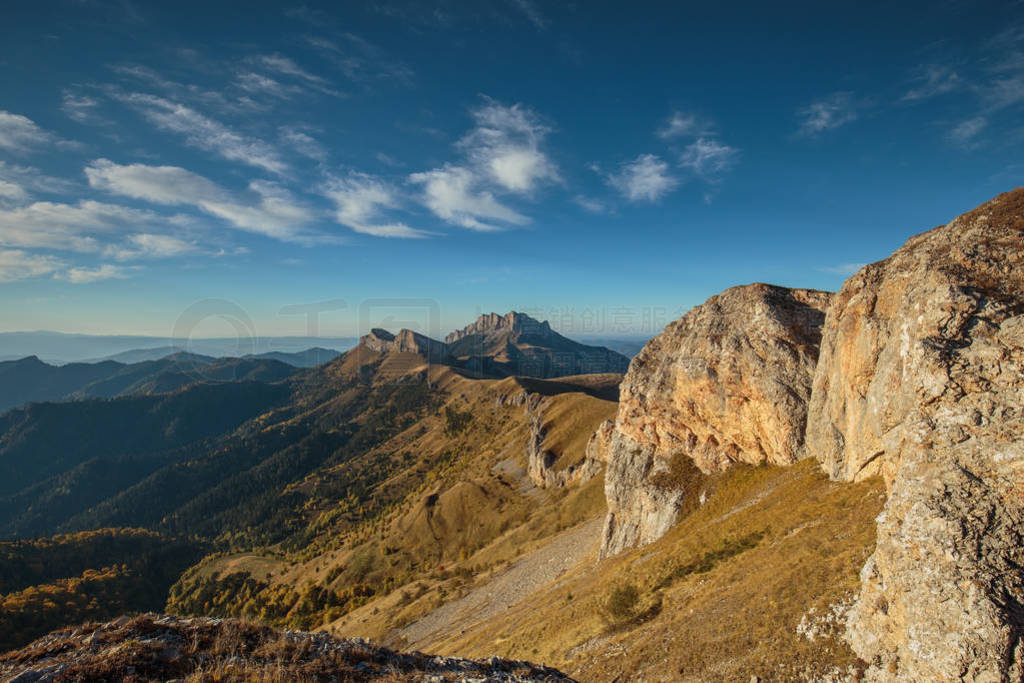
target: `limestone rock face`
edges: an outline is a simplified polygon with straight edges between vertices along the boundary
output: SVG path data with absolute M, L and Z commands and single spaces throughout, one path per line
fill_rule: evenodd
M 914 680 L 1020 680 L 1024 675 L 1024 545 L 1024 189 L 1003 195 L 942 227 L 916 236 L 886 260 L 865 267 L 846 282 L 829 307 L 808 417 L 807 446 L 834 479 L 850 481 L 882 474 L 891 494 L 878 524 L 877 548 L 862 573 L 862 592 L 851 614 L 848 636 L 856 652 L 873 666 L 869 673 L 875 677 Z
M 601 551 L 603 557 L 658 538 L 675 522 L 682 502 L 682 493 L 652 484 L 677 453 L 689 457 L 705 473 L 721 470 L 736 462 L 790 464 L 802 457 L 807 409 L 829 293 L 755 284 L 732 288 L 711 298 L 668 326 L 635 356 L 620 388 L 620 403 L 609 451 L 605 490 L 609 508 Z
M 614 433 L 614 422 L 605 419 L 591 436 L 586 446 L 585 457 L 579 472 L 580 481 L 587 481 L 598 474 L 608 461 L 611 439 Z
M 499 334 L 503 332 L 521 332 L 529 334 L 549 335 L 552 331 L 547 321 L 540 322 L 525 314 L 512 311 L 504 315 L 493 313 L 481 315 L 478 319 L 463 329 L 454 331 L 447 335 L 444 341 L 449 344 L 453 344 L 466 338 L 481 335 L 486 336 Z
M 667 459 L 657 457 L 655 449 L 650 444 L 643 444 L 615 429 L 610 440 L 608 461 L 605 473 L 605 493 L 608 510 L 603 530 L 599 558 L 609 557 L 631 547 L 650 543 L 665 534 L 676 521 L 684 500 L 684 492 L 658 486 L 657 474 L 668 469 Z

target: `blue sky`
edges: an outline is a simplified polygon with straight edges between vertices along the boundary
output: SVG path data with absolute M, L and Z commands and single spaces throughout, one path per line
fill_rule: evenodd
M 836 290 L 856 265 L 885 257 L 908 238 L 1023 182 L 1024 176 L 1024 3 L 862 3 L 574 3 L 509 0 L 300 4 L 7 0 L 0 16 L 0 330 L 46 329 L 72 332 L 168 335 L 197 301 L 229 301 L 261 335 L 307 334 L 307 319 L 281 310 L 330 300 L 316 330 L 333 336 L 360 333 L 368 322 L 414 318 L 423 306 L 442 331 L 462 325 L 482 311 L 526 310 L 577 336 L 648 334 L 724 287 L 756 281 Z M 231 325 L 213 314 L 195 334 L 232 334 Z

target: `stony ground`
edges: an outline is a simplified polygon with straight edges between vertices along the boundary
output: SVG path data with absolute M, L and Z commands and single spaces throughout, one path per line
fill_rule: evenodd
M 475 624 L 494 618 L 536 591 L 550 586 L 564 573 L 586 559 L 596 560 L 603 519 L 597 518 L 565 532 L 546 545 L 516 561 L 511 567 L 491 581 L 459 599 L 441 606 L 404 628 L 400 635 L 413 647 L 420 647 L 430 641 L 436 641 L 448 635 L 471 629 Z
M 20 650 L 0 655 L 0 679 L 16 683 L 79 681 L 428 681 L 571 681 L 556 669 L 496 658 L 475 660 L 432 656 L 416 652 L 400 653 L 357 639 L 336 639 L 324 633 L 283 631 L 229 619 L 189 619 L 149 614 L 53 632 Z

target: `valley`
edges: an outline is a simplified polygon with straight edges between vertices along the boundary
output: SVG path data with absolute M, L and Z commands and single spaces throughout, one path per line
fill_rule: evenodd
M 182 386 L 151 384 L 115 396 L 15 407 L 0 418 L 0 523 L 7 538 L 0 561 L 4 603 L 35 617 L 0 623 L 9 652 L 0 667 L 38 660 L 37 651 L 73 632 L 28 644 L 60 623 L 110 620 L 124 612 L 165 611 L 174 617 L 142 616 L 131 627 L 170 633 L 184 628 L 299 629 L 340 652 L 363 637 L 394 651 L 426 651 L 504 667 L 533 661 L 576 680 L 917 680 L 1020 675 L 1021 398 L 1024 190 L 1015 190 L 910 241 L 889 259 L 863 267 L 836 293 L 754 284 L 730 288 L 672 322 L 633 358 L 572 342 L 524 314 L 486 315 L 440 342 L 410 330 L 372 329 L 355 348 L 320 366 L 274 374 L 276 360 L 259 360 L 245 378 L 225 382 L 214 374 Z M 286 631 L 267 631 L 239 650 L 253 668 L 265 667 L 262 648 Z M 980 625 L 969 632 L 953 624 L 966 613 Z M 128 622 L 90 625 L 107 634 Z

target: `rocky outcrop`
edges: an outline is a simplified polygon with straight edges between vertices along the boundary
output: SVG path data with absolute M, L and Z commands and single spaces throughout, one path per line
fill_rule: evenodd
M 585 459 L 580 467 L 579 476 L 580 481 L 587 481 L 600 473 L 607 463 L 610 451 L 611 439 L 614 433 L 614 422 L 605 419 L 591 436 L 588 441 L 585 452 Z
M 481 315 L 478 319 L 463 329 L 454 331 L 445 337 L 444 341 L 448 344 L 453 344 L 469 337 L 495 335 L 515 332 L 545 336 L 553 333 L 547 321 L 540 322 L 525 314 L 512 311 L 504 315 L 493 313 Z
M 633 360 L 620 388 L 620 403 L 613 434 L 610 439 L 605 491 L 609 510 L 602 542 L 601 557 L 659 538 L 675 521 L 684 498 L 681 490 L 661 485 L 675 455 L 689 457 L 705 473 L 721 470 L 736 462 L 790 464 L 804 455 L 803 437 L 824 312 L 831 295 L 825 292 L 756 284 L 729 289 L 688 312 L 649 342 Z
M 611 373 L 624 373 L 629 363 L 629 358 L 607 348 L 585 345 L 569 339 L 552 330 L 547 321 L 540 322 L 525 314 L 514 311 L 504 315 L 493 313 L 481 316 L 470 325 L 447 336 L 445 341 L 456 363 L 465 368 L 489 375 L 551 378 L 582 374 Z
M 527 473 L 534 484 L 542 488 L 555 487 L 565 483 L 560 480 L 559 475 L 565 473 L 555 472 L 552 468 L 557 456 L 550 451 L 544 449 L 543 444 L 546 437 L 546 431 L 543 426 L 543 406 L 544 398 L 538 394 L 529 394 L 524 404 L 524 408 L 528 422 L 529 429 L 526 446 L 527 468 Z
M 877 548 L 863 570 L 861 592 L 850 618 L 848 637 L 856 652 L 872 665 L 870 676 L 911 680 L 1021 680 L 1024 675 L 1024 538 L 1024 190 L 1018 189 L 927 233 L 913 237 L 888 259 L 865 267 L 846 282 L 829 307 L 808 419 L 807 444 L 833 478 L 848 482 L 881 473 L 891 494 L 879 522 Z
M 462 659 L 416 653 L 404 654 L 358 639 L 339 639 L 322 632 L 283 631 L 231 619 L 183 618 L 149 614 L 57 631 L 29 645 L 0 656 L 0 676 L 7 681 L 30 682 L 104 680 L 161 681 L 178 680 L 328 680 L 360 681 L 381 680 L 436 681 L 571 681 L 569 677 L 552 668 L 495 657 L 484 659 Z
M 396 335 L 382 329 L 376 328 L 360 338 L 360 345 L 372 351 L 380 353 L 413 353 L 438 362 L 445 360 L 449 354 L 447 345 L 443 343 L 408 329 L 403 329 Z
M 667 488 L 658 484 L 658 475 L 668 471 L 669 459 L 658 456 L 655 448 L 648 444 L 642 444 L 615 429 L 610 439 L 608 460 L 605 475 L 605 494 L 608 511 L 602 533 L 599 559 L 614 555 L 628 548 L 649 543 L 663 536 L 676 521 L 683 505 L 685 492 L 678 488 Z
M 511 312 L 505 315 L 491 314 L 481 316 L 469 326 L 451 333 L 442 342 L 404 328 L 395 334 L 376 327 L 361 337 L 355 354 L 368 352 L 372 354 L 399 352 L 416 354 L 435 362 L 465 369 L 486 377 L 506 377 L 510 376 L 550 378 L 584 374 L 624 373 L 629 363 L 629 358 L 604 347 L 589 346 L 569 339 L 553 331 L 547 321 L 540 322 L 523 313 Z
M 508 403 L 507 405 L 523 405 L 528 421 L 529 428 L 526 447 L 527 474 L 535 485 L 541 488 L 563 487 L 585 483 L 601 472 L 607 453 L 607 443 L 603 444 L 599 435 L 606 434 L 605 441 L 613 423 L 606 419 L 588 442 L 584 459 L 580 462 L 561 469 L 554 468 L 559 455 L 544 447 L 547 431 L 544 425 L 544 414 L 549 400 L 542 395 L 523 392 L 517 395 L 524 397 L 521 403 Z

